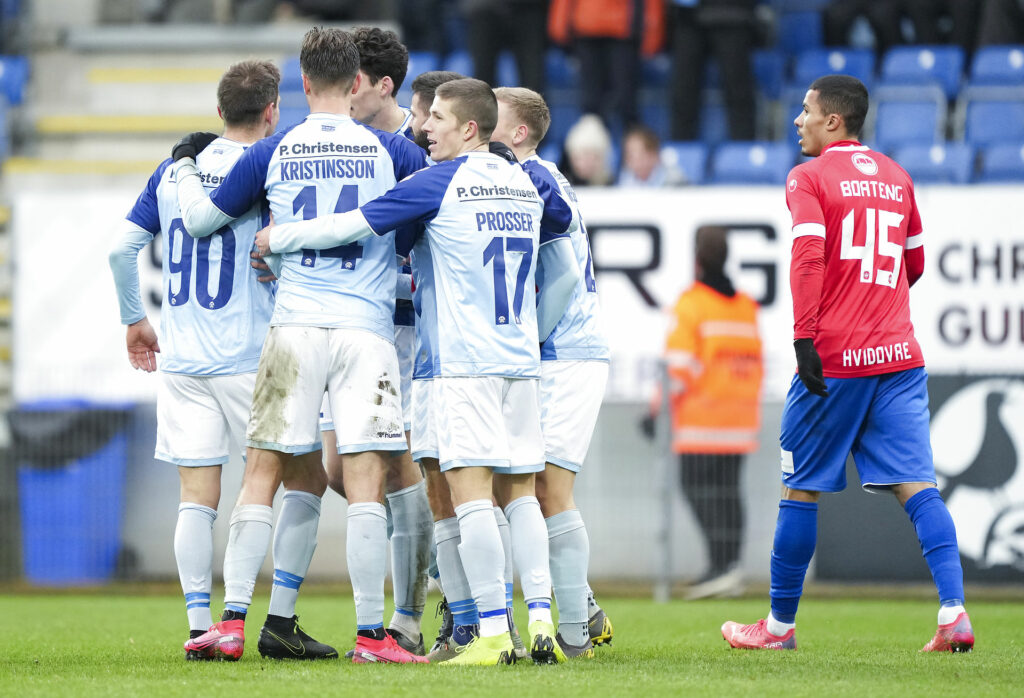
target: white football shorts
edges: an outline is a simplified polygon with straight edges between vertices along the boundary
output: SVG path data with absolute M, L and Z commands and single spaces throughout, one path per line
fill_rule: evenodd
M 269 329 L 259 364 L 247 437 L 250 446 L 289 453 L 304 453 L 319 447 L 319 413 L 326 390 L 333 415 L 339 454 L 358 453 L 372 450 L 401 451 L 407 449 L 402 422 L 399 376 L 394 344 L 373 333 L 356 329 L 295 326 L 274 326 Z
M 438 449 L 437 430 L 432 407 L 432 394 L 434 381 L 430 379 L 417 379 L 411 381 L 411 420 L 410 443 L 412 460 L 418 462 L 423 458 L 432 458 L 437 459 L 439 456 Z
M 395 347 L 397 355 L 400 374 L 400 387 L 402 402 L 403 425 L 406 432 L 411 432 L 412 411 L 411 402 L 413 365 L 415 349 L 415 327 L 409 326 L 395 325 Z M 325 392 L 321 408 L 319 425 L 320 431 L 335 431 L 334 422 L 330 407 L 330 403 Z
M 434 377 L 432 391 L 433 405 L 438 441 L 440 466 L 442 471 L 460 467 L 491 467 L 496 473 L 515 474 L 539 472 L 544 468 L 543 440 L 540 427 L 539 380 L 496 376 L 474 376 L 470 377 Z
M 395 345 L 399 366 L 401 383 L 402 408 L 404 419 L 404 428 L 407 432 L 411 430 L 411 417 L 412 413 L 411 402 L 411 389 L 415 351 L 416 331 L 414 326 L 395 325 Z
M 588 450 L 604 396 L 610 364 L 603 361 L 553 360 L 542 362 L 542 376 L 540 385 L 541 405 L 541 420 L 546 462 L 579 473 Z
M 157 398 L 157 434 L 155 455 L 157 459 L 181 466 L 195 467 L 226 464 L 230 457 L 231 442 L 245 454 L 245 431 L 248 420 L 256 373 L 228 375 L 201 376 L 161 372 Z

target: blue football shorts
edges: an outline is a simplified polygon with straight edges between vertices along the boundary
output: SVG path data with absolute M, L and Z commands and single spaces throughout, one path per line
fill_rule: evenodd
M 926 372 L 923 367 L 875 376 L 848 378 L 824 378 L 830 395 L 826 399 L 811 394 L 795 375 L 786 399 L 781 422 L 781 459 L 783 484 L 791 489 L 822 492 L 838 492 L 846 488 L 845 466 L 848 454 L 852 453 L 863 488 L 884 490 L 899 483 L 936 481 L 929 436 L 929 416 Z

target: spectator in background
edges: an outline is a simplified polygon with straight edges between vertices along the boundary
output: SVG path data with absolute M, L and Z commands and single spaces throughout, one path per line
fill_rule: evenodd
M 613 179 L 612 168 L 610 164 L 612 157 L 612 141 L 610 133 L 596 114 L 585 114 L 570 129 L 565 139 L 563 162 L 558 166 L 571 184 L 583 186 L 603 186 L 611 184 Z
M 734 140 L 752 140 L 755 136 L 755 94 L 751 58 L 756 33 L 755 0 L 669 0 L 671 13 L 671 86 L 672 140 L 694 140 L 698 139 L 702 84 L 706 60 L 713 56 L 718 62 L 728 115 L 729 137 Z
M 467 23 L 466 42 L 474 64 L 474 76 L 494 86 L 500 85 L 497 79 L 497 61 L 503 51 L 508 50 L 514 53 L 519 74 L 519 85 L 541 92 L 544 88 L 547 15 L 549 0 L 460 0 L 459 5 Z
M 760 392 L 762 376 L 761 344 L 757 323 L 758 304 L 744 293 L 737 291 L 724 271 L 728 250 L 725 228 L 705 226 L 696 232 L 695 283 L 682 293 L 673 311 L 674 325 L 667 338 L 665 356 L 668 368 L 673 451 L 679 454 L 682 489 L 705 536 L 710 559 L 709 570 L 688 593 L 687 599 L 736 594 L 742 590 L 743 581 L 738 566 L 744 522 L 739 479 L 744 455 L 756 450 L 760 413 Z M 655 409 L 642 423 L 643 432 L 651 439 L 654 435 Z
M 940 44 L 947 43 L 960 46 L 968 58 L 972 53 L 977 35 L 978 20 L 982 3 L 977 0 L 906 0 L 906 11 L 913 24 L 914 32 L 914 42 L 921 44 Z
M 867 20 L 874 36 L 876 53 L 880 57 L 892 46 L 902 43 L 901 23 L 906 7 L 906 0 L 894 0 L 882 2 L 875 0 L 832 0 L 823 12 L 824 38 L 826 46 L 843 46 L 849 44 L 849 32 L 855 20 L 861 17 Z
M 619 132 L 638 120 L 637 97 L 640 72 L 640 57 L 653 55 L 662 46 L 664 31 L 664 13 L 663 0 L 552 0 L 548 27 L 551 38 L 557 43 L 572 49 L 580 61 L 581 108 L 584 113 L 599 114 L 607 126 Z
M 982 46 L 1024 43 L 1024 4 L 1019 0 L 981 0 L 981 5 L 977 46 Z
M 620 186 L 649 187 L 671 186 L 682 184 L 685 177 L 677 170 L 666 166 L 661 159 L 661 143 L 656 133 L 648 127 L 638 124 L 628 130 L 623 140 L 623 165 L 618 182 Z

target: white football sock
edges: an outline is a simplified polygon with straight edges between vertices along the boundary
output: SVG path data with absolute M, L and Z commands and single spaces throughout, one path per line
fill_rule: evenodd
M 501 538 L 505 560 L 504 576 L 505 580 L 505 591 L 506 607 L 512 609 L 514 570 L 512 551 L 510 525 L 503 510 L 496 505 L 493 509 L 495 518 Z
M 357 629 L 371 629 L 383 626 L 384 599 L 384 581 L 386 572 L 387 528 L 385 508 L 381 503 L 370 502 L 349 504 L 347 518 L 346 556 L 355 602 Z
M 437 563 L 443 592 L 449 604 L 472 599 L 472 594 L 461 559 L 459 551 L 459 545 L 461 538 L 458 519 L 453 517 L 435 522 L 434 527 L 434 537 L 437 553 Z
M 257 576 L 262 565 L 271 539 L 273 512 L 271 507 L 263 505 L 243 505 L 235 507 L 232 513 L 224 562 L 225 598 L 225 607 L 230 610 L 245 613 L 250 605 Z
M 550 623 L 551 585 L 548 539 L 548 534 L 538 500 L 535 496 L 523 496 L 508 504 L 505 510 L 510 526 L 512 549 L 516 567 L 519 571 L 521 588 L 528 607 L 531 621 L 540 620 Z
M 213 525 L 218 513 L 213 509 L 196 503 L 182 502 L 179 506 L 174 536 L 174 551 L 180 580 L 186 603 L 186 609 L 190 630 L 208 630 L 213 623 L 210 608 L 210 597 L 212 590 L 213 541 Z
M 485 637 L 495 636 L 509 631 L 505 603 L 504 556 L 501 541 L 490 500 L 481 499 L 464 503 L 455 509 L 458 518 L 461 540 L 458 548 L 465 572 L 480 618 L 480 636 Z
M 795 627 L 795 623 L 784 623 L 775 619 L 770 612 L 766 620 L 766 629 L 773 635 L 781 637 Z
M 290 618 L 295 614 L 295 606 L 300 586 L 306 575 L 317 544 L 317 532 L 321 509 L 321 498 L 311 493 L 300 491 L 285 491 L 273 540 L 274 581 L 272 586 L 268 614 Z
M 946 625 L 955 621 L 959 615 L 965 611 L 964 606 L 960 605 L 954 606 L 941 606 L 938 613 L 938 625 Z
M 422 480 L 416 484 L 387 495 L 394 522 L 394 529 L 391 539 L 391 553 L 395 611 L 389 627 L 405 630 L 415 627 L 415 635 L 419 634 L 419 622 L 423 613 L 429 580 L 427 572 L 430 562 L 430 552 L 433 541 L 433 521 L 425 486 Z
M 553 588 L 559 615 L 558 629 L 564 640 L 573 646 L 582 646 L 589 643 L 588 622 L 589 618 L 587 574 L 589 562 L 589 540 L 583 520 L 578 510 L 572 509 L 557 514 L 546 519 L 550 554 L 550 568 Z

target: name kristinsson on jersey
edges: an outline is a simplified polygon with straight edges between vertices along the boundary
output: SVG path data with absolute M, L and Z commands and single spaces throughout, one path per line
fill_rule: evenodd
M 281 161 L 280 166 L 281 181 L 342 178 L 373 178 L 375 174 L 375 160 L 335 158 L 325 159 L 299 160 Z
M 893 185 L 873 180 L 844 180 L 840 182 L 842 197 L 870 197 L 903 202 L 903 185 Z
M 843 367 L 849 367 L 868 366 L 896 361 L 904 361 L 912 359 L 908 341 L 894 344 L 856 349 L 847 349 L 843 351 Z

